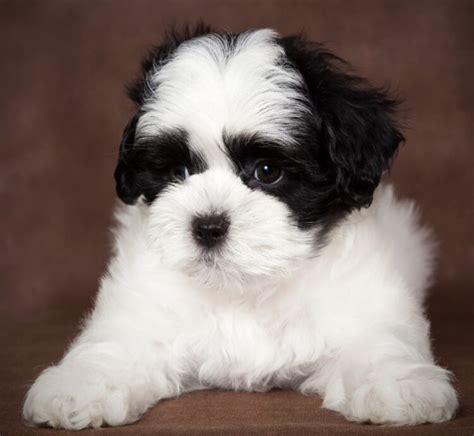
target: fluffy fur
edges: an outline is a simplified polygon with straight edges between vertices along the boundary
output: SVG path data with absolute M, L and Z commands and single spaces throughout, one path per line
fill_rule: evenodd
M 60 363 L 45 370 L 31 387 L 24 404 L 24 416 L 29 423 L 72 429 L 131 423 L 158 401 L 196 389 L 217 388 L 259 391 L 280 387 L 323 396 L 323 406 L 343 413 L 349 420 L 386 424 L 416 424 L 449 420 L 457 409 L 457 398 L 450 382 L 450 373 L 435 364 L 429 341 L 429 324 L 423 313 L 423 296 L 432 270 L 432 245 L 427 231 L 419 227 L 414 203 L 396 200 L 391 187 L 378 184 L 403 138 L 392 119 L 395 103 L 381 91 L 345 71 L 342 60 L 299 37 L 282 38 L 269 29 L 238 34 L 218 34 L 202 28 L 181 38 L 173 35 L 144 62 L 142 75 L 130 93 L 139 108 L 124 132 L 116 174 L 117 193 L 125 204 L 116 209 L 115 249 L 107 272 L 102 280 L 94 311 Z M 214 242 L 206 247 L 194 236 L 197 224 Z M 226 226 L 216 227 L 223 218 Z

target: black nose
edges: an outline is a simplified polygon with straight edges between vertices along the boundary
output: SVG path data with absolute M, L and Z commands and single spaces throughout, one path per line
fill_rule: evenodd
M 211 248 L 216 246 L 223 242 L 227 234 L 230 223 L 229 218 L 224 214 L 211 214 L 213 215 L 198 216 L 194 218 L 192 225 L 192 231 L 194 239 L 201 245 L 207 248 Z

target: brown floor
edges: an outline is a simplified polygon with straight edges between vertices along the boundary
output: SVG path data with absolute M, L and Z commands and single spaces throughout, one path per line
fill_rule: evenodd
M 138 423 L 125 427 L 82 431 L 80 435 L 156 434 L 286 434 L 360 435 L 364 434 L 399 435 L 474 435 L 474 350 L 472 336 L 473 308 L 460 302 L 436 297 L 430 304 L 435 351 L 440 363 L 455 372 L 462 407 L 457 418 L 449 423 L 411 427 L 384 427 L 349 423 L 336 413 L 320 408 L 321 400 L 316 397 L 304 396 L 293 392 L 275 391 L 268 393 L 244 393 L 216 391 L 205 391 L 184 395 L 178 399 L 165 401 L 150 410 Z M 51 313 L 1 330 L 0 391 L 0 435 L 36 435 L 57 434 L 57 430 L 26 428 L 21 421 L 21 404 L 28 385 L 41 369 L 59 359 L 67 343 L 77 331 L 78 312 L 69 308 L 62 313 Z M 438 289 L 436 295 L 447 294 L 447 290 Z

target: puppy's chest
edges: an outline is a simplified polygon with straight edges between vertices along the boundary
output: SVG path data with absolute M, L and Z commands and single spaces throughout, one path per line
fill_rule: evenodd
M 266 389 L 281 383 L 296 374 L 300 376 L 313 367 L 322 350 L 322 344 L 318 337 L 315 325 L 309 317 L 304 317 L 281 320 L 277 315 L 260 318 L 254 314 L 243 311 L 229 310 L 218 312 L 203 318 L 194 326 L 194 330 L 183 336 L 180 348 L 189 368 L 202 384 L 235 389 Z

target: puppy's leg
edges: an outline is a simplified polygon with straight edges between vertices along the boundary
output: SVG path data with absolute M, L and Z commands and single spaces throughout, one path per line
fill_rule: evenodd
M 162 344 L 143 339 L 145 333 L 124 329 L 123 323 L 103 324 L 86 328 L 59 364 L 46 369 L 38 378 L 28 392 L 23 410 L 24 418 L 32 425 L 45 425 L 75 430 L 87 427 L 98 427 L 105 424 L 114 426 L 134 422 L 152 405 L 160 399 L 176 395 L 179 388 L 179 383 L 176 373 L 169 368 L 175 367 Z
M 450 382 L 450 372 L 434 364 L 429 347 L 428 337 L 416 337 L 415 331 L 402 325 L 388 329 L 384 327 L 359 336 L 357 340 L 341 349 L 334 358 L 324 363 L 320 372 L 307 380 L 302 387 L 303 392 L 317 391 L 323 394 L 324 398 L 323 406 L 342 413 L 349 420 L 360 422 L 369 422 L 378 424 L 411 425 L 429 422 L 439 422 L 451 419 L 454 415 L 458 406 L 457 395 Z

